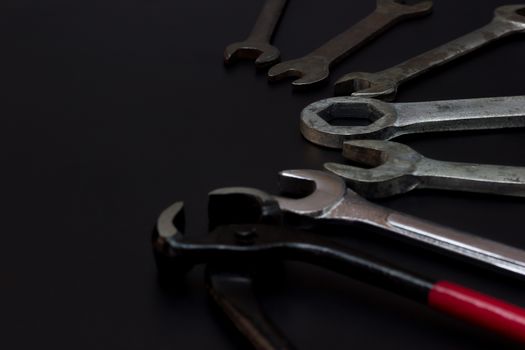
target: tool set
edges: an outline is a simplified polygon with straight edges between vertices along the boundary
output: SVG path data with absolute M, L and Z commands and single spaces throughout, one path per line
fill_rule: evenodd
M 252 283 L 258 269 L 282 260 L 296 260 L 323 267 L 428 306 L 525 344 L 525 310 L 454 283 L 437 280 L 413 273 L 351 248 L 329 237 L 334 224 L 342 227 L 350 234 L 363 229 L 386 239 L 392 238 L 463 261 L 504 273 L 510 278 L 525 278 L 525 250 L 446 227 L 404 214 L 366 200 L 398 195 L 417 188 L 428 188 L 525 197 L 525 167 L 515 167 L 438 161 L 426 158 L 405 145 L 387 140 L 406 134 L 525 127 L 525 96 L 501 97 L 406 103 L 391 103 L 383 101 L 393 99 L 400 84 L 503 37 L 525 31 L 525 4 L 497 7 L 493 20 L 489 24 L 462 37 L 378 73 L 348 73 L 335 83 L 335 93 L 340 96 L 317 101 L 303 109 L 300 119 L 300 129 L 305 138 L 315 144 L 332 148 L 342 148 L 344 158 L 367 167 L 326 162 L 325 170 L 288 170 L 280 173 L 280 190 L 288 196 L 272 195 L 253 188 L 238 187 L 217 189 L 209 194 L 209 234 L 196 236 L 184 234 L 184 206 L 182 202 L 175 203 L 160 215 L 153 236 L 153 248 L 160 276 L 169 280 L 178 278 L 196 264 L 206 264 L 206 281 L 209 294 L 219 308 L 253 346 L 260 349 L 289 349 L 293 346 L 264 313 L 252 290 Z M 269 43 L 287 0 L 267 0 L 250 35 L 245 41 L 229 45 L 224 52 L 225 64 L 237 59 L 253 59 L 257 67 L 273 66 L 268 72 L 269 81 L 295 76 L 294 87 L 306 87 L 328 80 L 330 68 L 368 41 L 402 20 L 431 13 L 432 1 L 422 1 L 410 4 L 402 0 L 377 0 L 377 7 L 370 15 L 304 57 L 274 65 L 279 60 L 279 50 Z M 340 125 L 351 121 L 358 125 Z

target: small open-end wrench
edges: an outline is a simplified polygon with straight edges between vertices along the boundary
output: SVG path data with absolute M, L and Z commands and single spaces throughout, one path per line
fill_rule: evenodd
M 280 63 L 271 68 L 268 73 L 269 81 L 276 81 L 286 77 L 295 77 L 300 78 L 292 83 L 295 88 L 305 87 L 324 81 L 329 78 L 329 70 L 331 66 L 340 61 L 365 43 L 400 21 L 430 13 L 432 8 L 432 1 L 425 1 L 411 5 L 407 4 L 401 0 L 377 0 L 377 7 L 370 15 L 312 52 L 300 58 Z
M 325 168 L 335 174 L 344 178 L 351 188 L 361 195 L 370 198 L 381 198 L 404 193 L 417 188 L 425 188 L 495 194 L 525 197 L 525 167 L 504 166 L 440 161 L 424 157 L 406 145 L 390 141 L 374 140 L 353 140 L 344 143 L 343 154 L 347 159 L 373 168 L 366 169 L 337 163 L 325 163 Z
M 288 170 L 280 173 L 280 186 L 282 191 L 295 197 L 291 198 L 270 195 L 255 189 L 247 188 L 227 188 L 214 191 L 209 196 L 225 196 L 224 202 L 228 202 L 227 198 L 243 196 L 251 199 L 255 202 L 269 204 L 262 207 L 267 211 L 280 211 L 294 217 L 294 222 L 298 219 L 318 221 L 333 221 L 341 223 L 358 224 L 387 233 L 396 238 L 403 238 L 409 241 L 479 263 L 489 267 L 525 276 L 525 251 L 420 219 L 372 203 L 346 187 L 344 180 L 337 176 L 324 171 L 312 170 Z M 271 204 L 277 202 L 278 208 Z M 216 199 L 217 207 L 220 201 Z
M 519 5 L 507 5 L 496 8 L 494 19 L 487 25 L 448 43 L 419 55 L 391 68 L 375 73 L 356 72 L 347 74 L 338 80 L 335 85 L 335 95 L 348 95 L 380 98 L 386 100 L 394 100 L 399 84 L 418 76 L 435 67 L 442 65 L 477 49 L 491 42 L 515 33 L 521 33 L 525 31 L 525 4 Z
M 525 126 L 525 96 L 502 97 L 407 103 L 390 103 L 370 98 L 343 96 L 317 101 L 304 108 L 301 114 L 300 129 L 305 138 L 318 145 L 336 148 L 341 148 L 344 141 L 358 139 L 373 139 L 388 140 L 404 134 L 449 131 L 513 128 Z M 331 120 L 368 120 L 371 124 L 364 126 L 348 126 L 330 125 Z
M 270 44 L 271 38 L 288 0 L 267 0 L 264 5 L 249 36 L 244 41 L 231 44 L 226 47 L 224 54 L 224 61 L 227 65 L 237 59 L 242 59 L 255 60 L 255 63 L 258 68 L 266 67 L 272 65 L 280 59 L 280 51 L 274 46 Z

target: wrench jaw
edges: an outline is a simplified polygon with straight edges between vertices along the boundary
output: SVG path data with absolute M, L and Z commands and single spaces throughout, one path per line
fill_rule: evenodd
M 509 5 L 498 7 L 495 11 L 495 16 L 494 20 L 497 21 L 504 22 L 512 24 L 517 31 L 521 32 L 525 32 L 525 3 L 520 5 Z
M 268 78 L 270 82 L 278 81 L 287 78 L 299 78 L 292 82 L 293 87 L 299 89 L 314 85 L 320 84 L 328 80 L 330 72 L 329 71 L 329 62 L 324 57 L 318 56 L 313 56 L 309 55 L 301 58 L 280 63 L 272 67 L 268 72 Z
M 268 67 L 278 62 L 280 58 L 280 51 L 274 46 L 266 43 L 249 41 L 244 41 L 231 44 L 226 47 L 224 54 L 224 61 L 227 65 L 240 60 L 255 60 L 255 64 L 257 68 L 263 68 Z
M 387 141 L 363 140 L 347 141 L 343 148 L 343 153 L 344 157 L 350 160 L 373 168 L 368 169 L 336 163 L 326 163 L 324 166 L 327 170 L 343 178 L 351 188 L 359 194 L 369 198 L 381 198 L 401 194 L 409 191 L 419 186 L 420 182 L 417 177 L 413 175 L 416 168 L 417 163 L 422 157 L 410 148 L 401 144 Z
M 367 198 L 374 199 L 384 198 L 404 193 L 418 187 L 419 181 L 415 178 L 409 175 L 395 176 L 377 176 L 369 170 L 343 164 L 335 163 L 325 163 L 324 168 L 328 171 L 344 179 L 350 188 L 360 195 Z
M 379 100 L 355 97 L 346 97 L 336 97 L 315 102 L 303 109 L 300 120 L 300 129 L 304 137 L 311 142 L 318 145 L 334 148 L 342 148 L 344 141 L 356 139 L 389 139 L 395 136 L 395 123 L 397 119 L 397 114 L 394 108 L 389 104 Z M 342 126 L 329 124 L 331 121 L 343 119 L 366 120 L 371 121 L 371 124 L 364 126 Z
M 279 187 L 282 193 L 288 195 L 289 197 L 274 196 L 277 201 L 281 209 L 294 214 L 316 218 L 325 216 L 343 200 L 347 193 L 347 189 L 343 180 L 327 172 L 316 170 L 287 170 L 279 173 Z
M 394 99 L 397 92 L 397 82 L 386 78 L 379 78 L 377 73 L 354 72 L 345 75 L 336 82 L 334 88 L 334 93 L 336 96 L 349 95 L 356 97 L 371 98 L 375 98 L 387 101 L 391 101 Z

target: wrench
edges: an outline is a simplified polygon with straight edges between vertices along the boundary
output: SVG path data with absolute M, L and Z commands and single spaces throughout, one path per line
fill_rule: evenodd
M 345 142 L 343 149 L 343 155 L 348 159 L 374 168 L 367 169 L 335 163 L 324 164 L 326 169 L 345 179 L 352 189 L 364 196 L 370 198 L 381 198 L 404 193 L 417 188 L 426 188 L 495 194 L 525 197 L 525 167 L 521 167 L 447 162 L 426 158 L 406 145 L 390 141 L 372 140 L 355 140 Z
M 395 24 L 403 20 L 431 13 L 432 1 L 426 1 L 412 5 L 407 4 L 401 0 L 377 0 L 377 6 L 374 12 L 353 26 L 310 53 L 300 58 L 280 63 L 269 69 L 268 76 L 270 81 L 276 81 L 286 77 L 294 77 L 301 78 L 291 83 L 295 87 L 306 87 L 326 80 L 329 76 L 329 68 L 346 57 L 353 51 L 357 49 L 367 41 L 372 39 Z
M 525 251 L 413 217 L 370 202 L 346 187 L 344 180 L 335 175 L 323 171 L 311 170 L 288 170 L 280 173 L 280 188 L 285 193 L 292 194 L 296 197 L 309 193 L 306 197 L 296 198 L 273 196 L 252 188 L 227 188 L 214 191 L 209 196 L 218 196 L 233 197 L 241 195 L 252 197 L 255 202 L 270 204 L 266 211 L 276 211 L 270 203 L 277 202 L 280 210 L 293 216 L 295 221 L 298 218 L 359 224 L 382 231 L 387 232 L 397 238 L 403 238 L 419 244 L 491 267 L 504 271 L 516 273 L 521 276 L 525 276 Z
M 509 5 L 498 7 L 495 11 L 495 15 L 492 21 L 487 25 L 448 43 L 419 55 L 391 68 L 375 73 L 356 72 L 347 74 L 338 80 L 335 85 L 335 95 L 348 95 L 380 98 L 386 100 L 393 100 L 396 94 L 398 86 L 402 83 L 418 76 L 433 68 L 444 64 L 496 40 L 515 33 L 521 33 L 525 31 L 525 4 L 519 5 Z
M 242 59 L 255 60 L 256 67 L 260 68 L 272 65 L 279 60 L 280 52 L 276 47 L 270 44 L 271 37 L 274 31 L 287 3 L 287 0 L 267 0 L 263 7 L 249 36 L 244 41 L 233 43 L 226 47 L 224 54 L 224 61 L 227 65 L 237 59 Z
M 525 96 L 503 97 L 456 100 L 409 103 L 390 103 L 370 98 L 342 96 L 318 101 L 311 104 L 304 109 L 301 114 L 300 128 L 304 137 L 315 144 L 336 148 L 342 148 L 344 141 L 358 139 L 375 139 L 388 140 L 404 134 L 446 131 L 493 129 L 525 127 Z M 368 120 L 373 122 L 366 126 L 345 126 L 331 125 L 330 121 L 335 119 L 360 120 Z

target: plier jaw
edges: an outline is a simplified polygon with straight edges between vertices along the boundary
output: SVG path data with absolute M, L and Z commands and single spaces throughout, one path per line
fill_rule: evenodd
M 245 187 L 230 187 L 215 190 L 209 193 L 208 200 L 208 208 L 209 230 L 218 226 L 226 224 L 253 224 L 257 223 L 282 225 L 283 215 L 278 203 L 273 196 L 257 189 Z
M 176 202 L 164 210 L 159 217 L 155 226 L 152 238 L 153 249 L 160 276 L 178 274 L 183 274 L 189 271 L 194 265 L 211 262 L 219 257 L 224 261 L 243 254 L 247 257 L 253 256 L 260 250 L 249 233 L 257 230 L 257 225 L 263 224 L 280 226 L 282 222 L 282 213 L 277 202 L 269 195 L 256 189 L 240 187 L 219 189 L 210 193 L 208 203 L 208 223 L 209 233 L 205 235 L 194 235 L 185 233 L 185 211 L 183 202 Z M 267 229 L 259 227 L 259 231 Z

